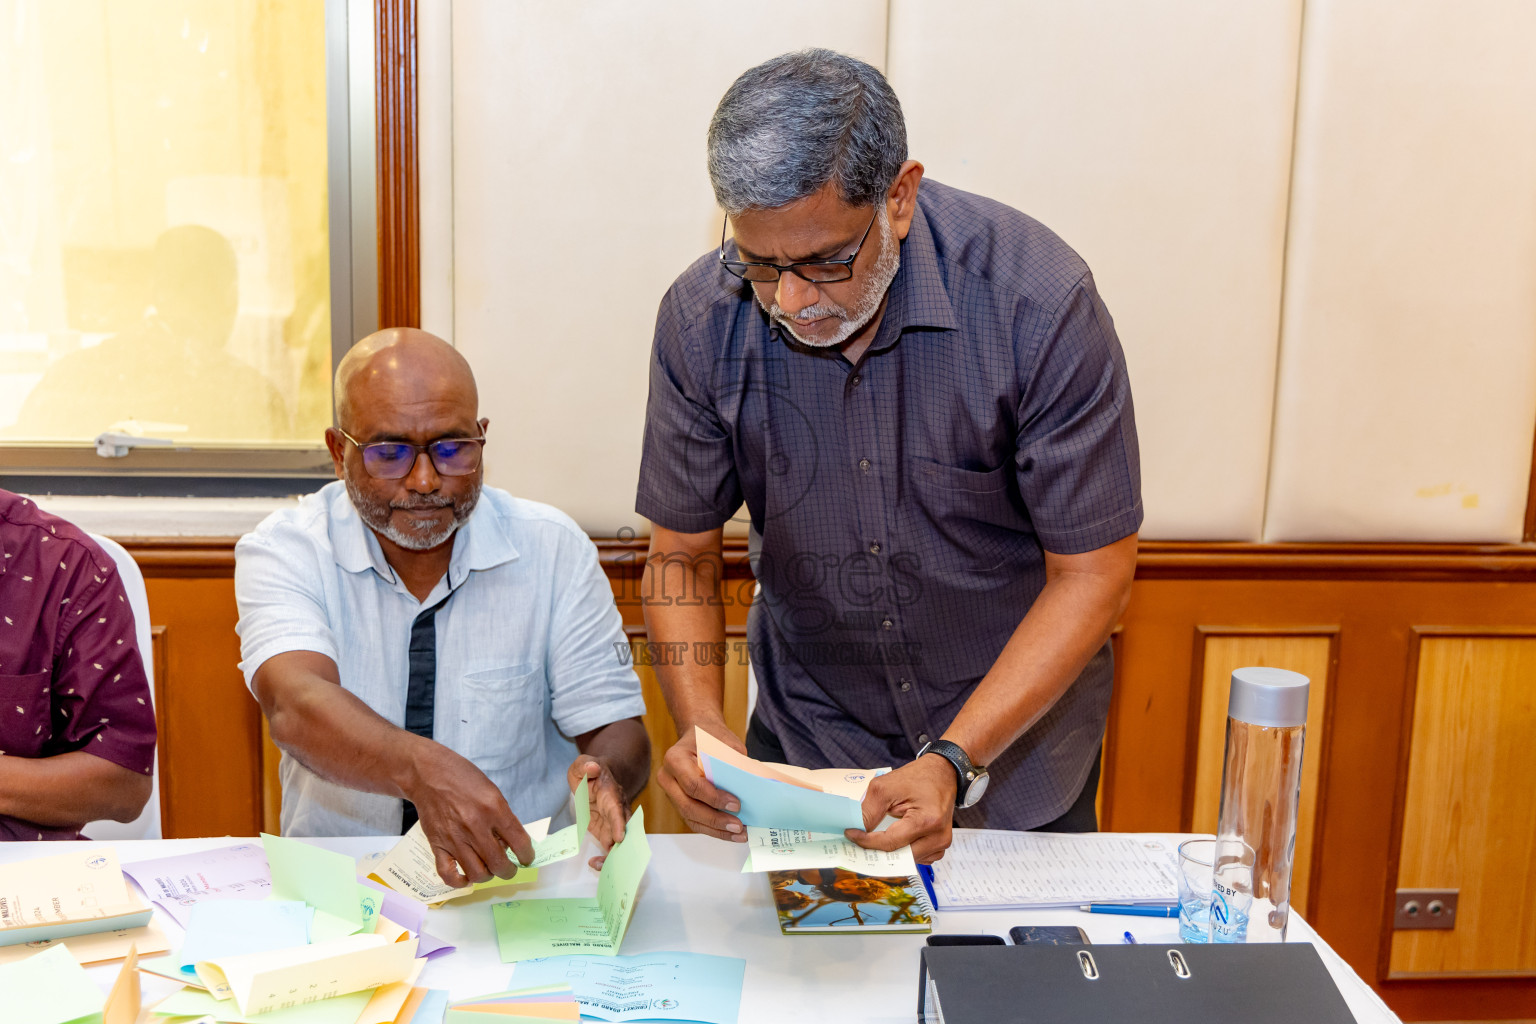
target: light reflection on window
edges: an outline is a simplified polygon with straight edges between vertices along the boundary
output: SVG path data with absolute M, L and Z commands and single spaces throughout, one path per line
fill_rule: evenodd
M 108 429 L 191 442 L 315 443 L 331 418 L 327 386 L 331 362 L 327 224 L 324 11 L 322 0 L 0 0 L 0 434 L 6 442 L 89 440 Z

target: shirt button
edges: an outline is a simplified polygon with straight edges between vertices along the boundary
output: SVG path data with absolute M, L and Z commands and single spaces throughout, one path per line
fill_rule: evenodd
M 868 458 L 862 458 L 859 462 L 859 466 L 863 472 L 867 473 L 870 471 L 871 463 Z
M 920 734 L 917 738 L 917 740 L 919 747 L 926 745 L 929 741 L 929 736 L 926 734 Z
M 881 549 L 881 546 L 877 540 L 869 545 L 869 553 L 878 555 Z
M 861 375 L 855 374 L 851 379 L 851 384 L 854 386 L 858 386 L 861 382 Z
M 907 692 L 911 690 L 911 682 L 903 678 L 900 682 L 900 690 L 903 692 Z
M 886 618 L 881 623 L 882 628 L 888 630 L 892 629 L 894 625 L 893 620 Z

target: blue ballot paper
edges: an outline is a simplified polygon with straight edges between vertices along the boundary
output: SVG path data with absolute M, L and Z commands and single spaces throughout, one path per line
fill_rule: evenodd
M 746 961 L 741 959 L 683 952 L 662 952 L 638 955 L 608 956 L 582 954 L 520 961 L 509 985 L 518 989 L 558 984 L 569 986 L 580 1005 L 582 1015 L 608 1021 L 671 1020 L 703 1022 L 707 1024 L 737 1024 Z
M 180 958 L 181 969 L 188 974 L 194 973 L 194 965 L 200 962 L 223 957 L 290 948 L 308 944 L 313 908 L 300 901 L 272 900 L 258 901 L 230 899 L 199 902 L 192 909 Z
M 864 829 L 861 803 L 849 797 L 816 791 L 752 774 L 717 759 L 711 766 L 712 781 L 716 787 L 732 794 L 740 801 L 741 809 L 736 815 L 744 825 L 825 833 L 841 834 L 848 829 Z

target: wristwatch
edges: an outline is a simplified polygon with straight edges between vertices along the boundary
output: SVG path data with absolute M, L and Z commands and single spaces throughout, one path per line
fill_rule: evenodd
M 985 767 L 973 764 L 964 750 L 956 743 L 942 739 L 927 743 L 918 751 L 917 758 L 929 753 L 941 756 L 951 764 L 957 775 L 957 792 L 955 804 L 957 808 L 970 808 L 982 799 L 991 780 Z

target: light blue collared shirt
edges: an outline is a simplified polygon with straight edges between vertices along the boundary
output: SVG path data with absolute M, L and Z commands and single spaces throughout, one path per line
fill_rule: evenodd
M 453 594 L 435 616 L 437 665 L 433 738 L 471 760 L 498 786 L 521 821 L 559 814 L 570 798 L 565 772 L 578 752 L 571 737 L 644 712 L 639 681 L 629 664 L 622 622 L 593 544 L 569 517 L 556 509 L 486 486 L 471 518 L 456 532 L 449 570 L 423 602 L 409 594 L 337 480 L 295 506 L 272 514 L 236 544 L 236 583 L 243 670 L 248 687 L 261 663 L 280 653 L 299 650 L 321 653 L 337 663 L 341 684 L 389 722 L 404 727 L 410 629 L 417 614 Z M 403 801 L 328 783 L 284 753 L 280 763 L 283 834 L 306 836 L 399 834 Z

